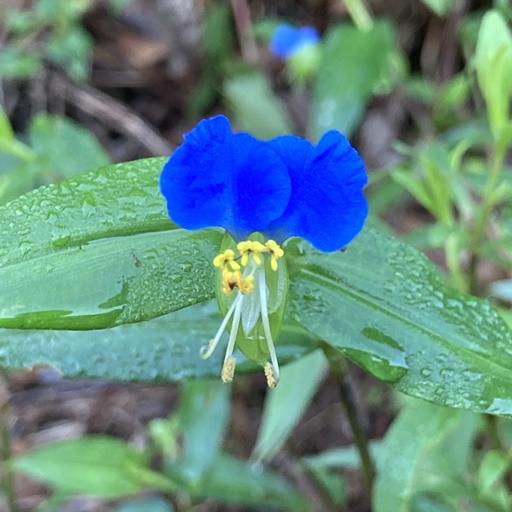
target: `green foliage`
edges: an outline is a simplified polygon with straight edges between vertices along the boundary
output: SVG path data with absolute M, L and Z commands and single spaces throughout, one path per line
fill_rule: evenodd
M 427 5 L 430 9 L 440 16 L 444 16 L 452 9 L 454 4 L 453 0 L 423 0 L 423 3 Z
M 35 76 L 41 68 L 44 61 L 61 66 L 72 79 L 84 81 L 87 77 L 89 70 L 88 62 L 92 55 L 93 46 L 91 36 L 81 27 L 80 22 L 82 17 L 90 6 L 89 1 L 45 0 L 37 0 L 30 10 L 17 11 L 14 7 L 0 6 L 0 12 L 6 23 L 7 32 L 10 36 L 8 44 L 0 50 L 0 78 L 16 78 L 25 79 Z
M 97 436 L 56 442 L 38 448 L 25 455 L 16 458 L 13 462 L 14 469 L 57 487 L 61 492 L 87 494 L 108 498 L 115 498 L 137 493 L 148 486 L 165 491 L 171 491 L 176 487 L 171 480 L 149 469 L 149 458 L 144 454 L 136 451 L 121 440 Z
M 512 95 L 512 36 L 503 17 L 496 11 L 488 11 L 483 18 L 478 36 L 475 58 L 475 64 L 478 82 L 487 104 L 489 123 L 495 138 L 498 142 L 505 137 L 503 133 L 506 128 L 509 117 L 509 106 Z M 506 144 L 506 140 L 501 143 Z
M 66 378 L 146 382 L 180 381 L 193 378 L 198 379 L 219 378 L 222 358 L 228 337 L 223 337 L 218 350 L 206 361 L 199 358 L 199 352 L 217 330 L 221 320 L 216 302 L 212 301 L 183 309 L 174 313 L 145 322 L 120 326 L 106 330 L 73 331 L 65 330 L 0 330 L 0 366 L 12 369 L 30 369 L 36 365 L 52 365 Z M 298 326 L 288 322 L 283 325 L 276 349 L 279 359 L 283 364 L 303 357 L 318 346 L 318 340 Z M 252 373 L 261 369 L 238 354 L 237 374 Z
M 222 234 L 215 230 L 192 232 L 173 229 L 158 191 L 157 180 L 162 159 L 153 159 L 103 168 L 34 192 L 11 203 L 0 211 L 3 222 L 0 281 L 5 293 L 1 309 L 0 326 L 21 329 L 98 329 L 150 319 L 213 297 L 214 289 L 213 257 L 219 252 Z M 378 377 L 405 392 L 440 404 L 510 415 L 507 393 L 512 391 L 512 383 L 509 377 L 512 361 L 505 347 L 511 342 L 509 329 L 487 303 L 451 290 L 441 281 L 433 266 L 416 251 L 373 229 L 367 227 L 346 253 L 321 254 L 301 242 L 291 241 L 286 247 L 291 282 L 288 314 L 291 318 Z M 55 204 L 59 204 L 58 223 L 49 223 Z M 14 217 L 20 229 L 14 233 L 9 229 Z M 338 315 L 341 304 L 348 317 Z M 138 208 L 143 197 L 143 214 Z M 21 222 L 18 218 L 20 211 L 25 213 Z
M 279 386 L 270 392 L 265 403 L 262 423 L 260 427 L 257 441 L 252 456 L 257 461 L 270 461 L 284 445 L 294 427 L 296 426 L 319 386 L 326 369 L 325 357 L 321 351 L 316 351 L 311 354 L 284 368 L 281 374 Z
M 230 58 L 235 42 L 234 30 L 230 6 L 226 3 L 218 0 L 213 2 L 207 12 L 205 22 L 203 37 L 204 52 L 203 57 L 203 72 L 199 83 L 190 98 L 187 106 L 188 114 L 192 116 L 199 116 L 205 114 L 219 98 L 222 89 L 223 69 Z
M 413 249 L 371 228 L 365 228 L 345 253 L 320 254 L 302 242 L 290 242 L 286 248 L 290 262 L 290 317 L 378 378 L 391 384 L 401 391 L 442 405 L 510 416 L 512 409 L 508 396 L 512 396 L 512 360 L 507 347 L 512 343 L 511 334 L 506 324 L 488 302 L 462 294 L 446 286 L 440 278 L 433 264 Z
M 85 171 L 109 164 L 110 158 L 93 135 L 85 129 L 68 119 L 44 114 L 36 115 L 31 121 L 27 132 L 28 145 L 16 138 L 5 114 L 0 109 L 0 152 L 11 158 L 8 162 L 0 171 L 0 204 L 4 204 L 35 187 L 61 180 Z
M 283 106 L 273 93 L 269 81 L 261 72 L 251 72 L 246 74 L 238 74 L 226 80 L 224 84 L 223 93 L 228 104 L 232 109 L 235 122 L 240 129 L 248 132 L 261 139 L 268 139 L 294 131 L 290 120 Z
M 379 473 L 374 490 L 374 506 L 376 512 L 406 512 L 417 510 L 415 504 L 422 493 L 446 493 L 453 498 L 465 494 L 464 486 L 461 480 L 467 470 L 467 464 L 475 432 L 475 423 L 462 412 L 436 406 L 422 402 L 412 402 L 400 414 L 384 439 L 377 458 Z
M 114 509 L 114 512 L 174 512 L 174 509 L 171 504 L 167 502 L 163 499 L 158 497 L 147 498 L 139 499 L 128 502 L 122 504 L 118 507 Z
M 387 22 L 377 22 L 370 32 L 361 32 L 353 26 L 344 24 L 331 28 L 325 37 L 322 60 L 314 89 L 311 124 L 312 138 L 317 141 L 326 130 L 335 129 L 349 136 L 358 125 L 364 113 L 365 108 L 380 83 L 388 78 L 392 59 L 396 51 L 394 28 Z

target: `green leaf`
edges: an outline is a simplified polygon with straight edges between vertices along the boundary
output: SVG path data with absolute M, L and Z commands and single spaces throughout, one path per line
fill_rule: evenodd
M 484 456 L 478 470 L 478 483 L 479 491 L 484 494 L 492 494 L 494 486 L 496 487 L 500 480 L 505 474 L 509 466 L 509 462 L 506 454 L 496 450 L 490 450 Z
M 251 458 L 261 461 L 270 461 L 282 447 L 306 410 L 318 388 L 326 369 L 326 362 L 322 351 L 316 351 L 311 354 L 282 369 L 279 385 L 268 393 L 265 402 L 262 423 L 259 429 L 258 438 Z
M 434 201 L 424 181 L 417 176 L 414 175 L 410 169 L 405 170 L 397 169 L 391 172 L 392 177 L 396 182 L 404 187 L 417 201 L 431 212 L 435 211 L 435 206 Z
M 174 512 L 174 507 L 168 502 L 161 497 L 155 496 L 156 497 L 151 497 L 134 500 L 120 505 L 113 510 L 113 512 Z
M 313 249 L 305 242 L 291 240 L 285 247 L 290 274 L 289 315 L 304 327 L 380 379 L 390 383 L 398 390 L 442 405 L 504 415 L 512 415 L 512 353 L 512 335 L 506 324 L 488 302 L 454 291 L 443 283 L 434 265 L 423 255 L 392 237 L 383 234 L 367 226 L 345 252 L 323 254 Z
M 145 455 L 136 451 L 123 441 L 114 438 L 90 437 L 61 441 L 40 446 L 23 455 L 12 460 L 13 469 L 49 484 L 68 493 L 93 495 L 106 498 L 115 498 L 137 493 L 149 486 L 165 491 L 174 490 L 174 484 L 162 475 L 155 473 L 148 468 L 149 461 Z
M 361 464 L 361 457 L 355 445 L 343 446 L 345 447 L 327 450 L 319 454 L 302 458 L 300 463 L 309 468 L 334 468 L 355 470 L 360 468 Z M 381 440 L 374 440 L 369 442 L 369 446 L 370 452 L 374 459 L 380 458 L 381 444 Z
M 349 485 L 344 475 L 341 475 L 337 472 L 330 471 L 324 468 L 310 468 L 310 472 L 329 497 L 333 504 L 340 506 L 346 502 L 349 496 Z
M 201 476 L 212 464 L 214 459 L 218 454 L 227 427 L 230 414 L 230 386 L 226 386 L 218 377 L 216 381 L 187 381 L 183 384 L 179 408 L 177 414 L 177 420 L 183 435 L 184 455 L 179 458 L 178 465 L 181 476 L 185 477 L 189 484 L 193 486 L 199 483 Z
M 67 378 L 157 382 L 176 381 L 191 379 L 219 378 L 227 340 L 226 334 L 213 354 L 206 362 L 199 357 L 199 351 L 217 331 L 222 320 L 215 301 L 199 304 L 153 320 L 136 324 L 129 324 L 102 331 L 0 330 L 0 367 L 11 370 L 22 369 L 31 369 L 34 365 L 45 364 L 55 367 Z M 318 341 L 298 326 L 285 322 L 276 347 L 279 361 L 283 364 L 302 357 L 318 346 Z M 261 367 L 246 360 L 241 354 L 237 353 L 237 373 L 247 373 L 262 372 Z
M 44 159 L 48 170 L 56 174 L 61 178 L 68 178 L 76 174 L 95 169 L 110 164 L 110 157 L 91 133 L 74 122 L 66 118 L 44 114 L 39 114 L 32 119 L 29 130 L 29 136 L 32 147 L 38 154 L 40 159 Z
M 266 140 L 277 136 L 294 132 L 292 124 L 282 104 L 272 91 L 271 86 L 266 76 L 261 73 L 255 71 L 248 73 L 238 74 L 225 81 L 223 93 L 233 112 L 235 123 L 241 129 L 250 133 L 258 138 Z
M 147 320 L 213 297 L 214 272 L 211 262 L 217 253 L 222 234 L 215 231 L 205 231 L 197 233 L 176 230 L 97 240 L 93 243 L 27 260 L 0 268 L 0 281 L 3 293 L 0 299 L 0 327 L 28 329 L 98 329 Z
M 390 24 L 382 21 L 376 22 L 372 31 L 362 32 L 352 25 L 346 24 L 339 25 L 329 30 L 326 36 L 321 63 L 314 89 L 314 98 L 312 112 L 312 129 L 313 139 L 317 140 L 328 130 L 335 129 L 349 136 L 360 122 L 366 106 L 379 82 L 386 77 L 388 66 L 394 50 L 394 32 Z
M 41 58 L 37 53 L 16 48 L 11 42 L 10 44 L 4 45 L 0 54 L 0 78 L 5 79 L 27 79 L 32 77 L 37 74 L 42 65 Z
M 193 495 L 215 500 L 224 503 L 233 503 L 250 506 L 254 506 L 264 509 L 271 507 L 280 510 L 290 510 L 294 512 L 309 511 L 310 507 L 305 498 L 277 474 L 261 467 L 256 467 L 244 460 L 227 455 L 218 456 L 211 471 L 205 477 L 201 485 L 195 489 L 189 491 Z
M 151 497 L 134 500 L 120 505 L 113 510 L 113 512 L 173 512 L 175 510 L 171 504 L 160 497 L 154 496 L 156 497 Z
M 509 118 L 509 104 L 512 92 L 512 36 L 506 22 L 498 11 L 489 9 L 483 17 L 478 36 L 475 58 L 475 62 L 478 82 L 481 89 L 487 105 L 489 122 L 495 138 L 498 138 L 500 131 Z
M 388 431 L 382 444 L 378 464 L 378 472 L 373 495 L 373 503 L 375 512 L 411 512 L 411 500 L 415 492 L 419 473 L 422 467 L 423 460 L 431 449 L 443 440 L 446 435 L 457 422 L 460 412 L 450 409 L 437 407 L 430 404 L 418 402 L 407 407 L 399 416 Z
M 66 30 L 62 30 L 53 34 L 47 42 L 46 49 L 48 60 L 64 68 L 69 76 L 77 81 L 85 81 L 89 74 L 89 69 L 88 60 L 92 55 L 94 45 L 91 35 L 84 29 L 76 25 L 72 25 Z
M 30 193 L 0 208 L 0 327 L 15 328 L 75 329 L 98 329 L 150 319 L 213 297 L 214 291 L 214 270 L 211 262 L 218 251 L 223 233 L 213 230 L 194 232 L 175 230 L 166 213 L 163 199 L 158 188 L 158 176 L 164 159 L 150 159 L 100 169 Z
M 203 38 L 204 42 L 204 51 L 208 64 L 218 66 L 228 58 L 230 53 L 234 49 L 235 37 L 232 15 L 232 11 L 229 5 L 222 2 L 213 2 L 210 6 L 206 14 Z
M 453 0 L 422 0 L 425 5 L 426 5 L 434 12 L 439 16 L 444 16 L 452 9 L 453 5 Z
M 0 139 L 3 139 L 5 142 L 14 140 L 14 133 L 12 128 L 8 117 L 3 108 L 0 105 Z M 3 145 L 3 141 L 1 144 Z

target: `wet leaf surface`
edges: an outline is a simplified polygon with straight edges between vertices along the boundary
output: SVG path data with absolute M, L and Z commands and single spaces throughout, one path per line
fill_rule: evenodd
M 445 285 L 435 267 L 425 256 L 395 239 L 367 226 L 346 251 L 324 254 L 314 250 L 306 242 L 292 241 L 286 247 L 291 278 L 289 311 L 292 318 L 378 378 L 391 384 L 400 391 L 438 404 L 501 415 L 512 415 L 512 335 L 506 324 L 488 302 L 458 292 Z

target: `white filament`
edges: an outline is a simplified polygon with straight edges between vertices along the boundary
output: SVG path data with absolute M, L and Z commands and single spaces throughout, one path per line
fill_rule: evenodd
M 267 300 L 267 290 L 265 278 L 265 273 L 261 272 L 259 276 L 260 297 L 262 322 L 273 368 L 275 372 L 275 378 L 277 382 L 279 379 L 279 367 L 270 327 L 268 315 Z
M 220 339 L 226 328 L 228 323 L 236 308 L 241 306 L 243 298 L 243 294 L 239 293 L 228 310 L 214 338 L 210 341 L 208 345 L 202 348 L 200 352 L 200 356 L 202 359 L 206 359 L 210 357 L 214 351 Z
M 224 362 L 233 354 L 236 339 L 240 323 L 241 314 L 244 295 L 240 293 L 235 301 L 238 301 L 235 309 L 232 326 L 229 339 L 225 357 Z

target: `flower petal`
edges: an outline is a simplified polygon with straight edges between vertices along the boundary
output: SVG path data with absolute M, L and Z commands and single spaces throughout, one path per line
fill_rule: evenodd
M 273 222 L 270 227 L 270 234 L 281 240 L 291 236 L 302 236 L 318 249 L 328 253 L 341 248 L 350 242 L 361 230 L 368 213 L 368 206 L 362 191 L 367 182 L 364 164 L 358 154 L 345 137 L 336 131 L 329 131 L 322 138 L 316 147 L 304 140 L 288 134 L 274 139 L 268 142 L 287 164 L 292 182 L 292 194 L 290 202 L 283 216 Z
M 294 27 L 288 24 L 279 24 L 273 34 L 270 43 L 270 51 L 277 57 L 284 60 L 291 56 L 306 46 L 316 44 L 319 40 L 319 32 L 313 27 L 307 26 L 299 28 Z
M 185 136 L 185 143 L 176 150 L 165 165 L 160 176 L 161 191 L 167 201 L 168 212 L 173 221 L 184 229 L 198 229 L 217 226 L 226 228 L 235 238 L 243 239 L 253 232 L 267 230 L 270 222 L 282 215 L 288 204 L 291 192 L 291 183 L 287 167 L 280 157 L 264 142 L 258 140 L 246 133 L 232 134 L 228 119 L 222 115 L 200 122 L 197 127 Z

